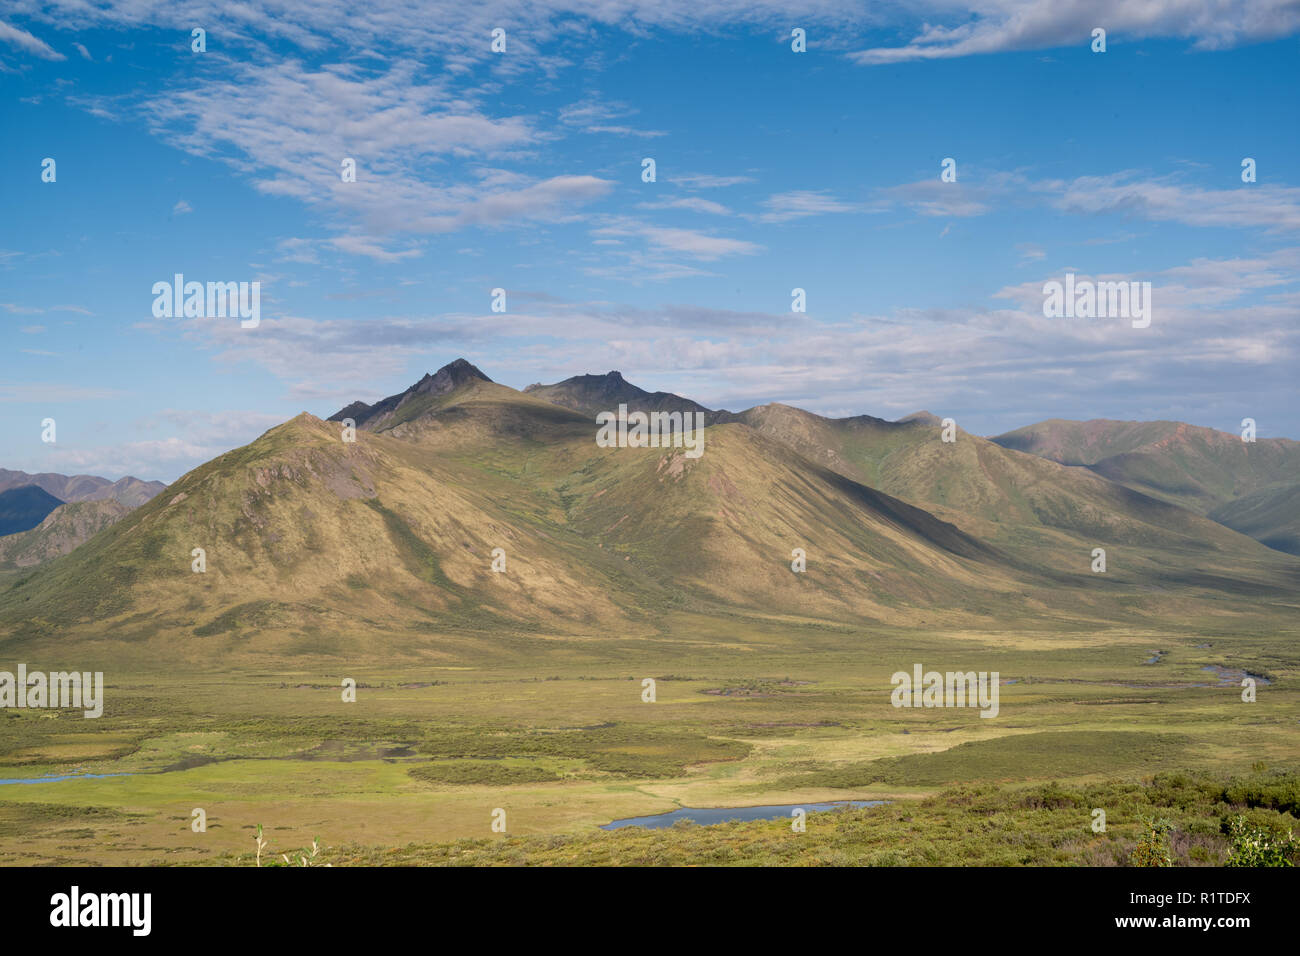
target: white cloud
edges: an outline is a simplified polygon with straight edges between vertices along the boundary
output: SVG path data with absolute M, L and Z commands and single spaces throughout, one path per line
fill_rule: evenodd
M 268 195 L 291 197 L 332 212 L 345 238 L 360 231 L 376 239 L 363 254 L 390 260 L 408 253 L 381 249 L 378 238 L 396 232 L 445 233 L 473 226 L 497 226 L 528 219 L 563 221 L 581 206 L 610 192 L 613 182 L 588 174 L 557 175 L 544 180 L 467 161 L 509 156 L 542 141 L 529 120 L 518 116 L 492 117 L 449 89 L 447 76 L 431 82 L 419 79 L 416 65 L 400 62 L 386 71 L 373 74 L 348 65 L 308 69 L 293 61 L 270 67 L 233 65 L 226 73 L 236 75 L 151 99 L 146 109 L 174 143 L 193 153 L 226 161 L 253 178 L 255 187 Z M 356 162 L 356 182 L 343 182 L 340 173 L 345 157 Z
M 722 204 L 696 197 L 680 197 L 675 199 L 652 202 L 639 203 L 638 208 L 650 210 L 683 209 L 693 212 L 716 215 L 732 215 L 732 211 Z
M 771 196 L 762 203 L 767 211 L 759 216 L 760 221 L 773 223 L 820 215 L 856 211 L 859 207 L 840 201 L 824 191 L 798 190 Z
M 753 242 L 706 234 L 692 229 L 657 226 L 626 218 L 615 218 L 592 230 L 592 234 L 601 237 L 641 237 L 656 249 L 685 254 L 700 260 L 709 261 L 731 255 L 750 255 L 761 251 L 763 247 Z
M 1147 38 L 1167 37 L 1191 40 L 1195 49 L 1210 50 L 1285 37 L 1300 30 L 1300 7 L 1291 0 L 1035 0 L 978 0 L 969 4 L 930 4 L 938 16 L 957 24 L 947 27 L 928 21 L 911 41 L 900 47 L 878 47 L 851 54 L 851 59 L 864 64 L 883 64 L 1004 52 L 1074 46 L 1087 49 L 1091 42 L 1091 31 L 1099 26 L 1106 28 L 1108 45 Z
M 667 179 L 671 183 L 688 189 L 721 188 L 757 181 L 752 177 L 742 175 L 722 176 L 707 174 L 683 174 Z
M 667 135 L 664 131 L 640 129 L 617 123 L 613 121 L 634 115 L 638 112 L 624 103 L 607 103 L 594 96 L 560 109 L 559 123 L 589 133 L 601 133 L 646 138 L 652 138 Z
M 48 446 L 38 465 L 28 465 L 42 470 L 70 474 L 92 474 L 108 477 L 134 476 L 146 480 L 155 480 L 156 475 L 175 475 L 213 457 L 230 448 L 196 443 L 177 437 L 155 440 L 132 441 L 107 445 L 78 447 L 63 440 L 61 432 L 59 444 Z
M 1068 182 L 1047 182 L 1036 184 L 1034 189 L 1057 194 L 1052 202 L 1061 210 L 1077 214 L 1116 212 L 1155 221 L 1174 221 L 1187 225 L 1207 227 L 1256 227 L 1273 233 L 1300 229 L 1300 188 L 1268 184 L 1245 184 L 1229 189 L 1206 189 L 1177 184 L 1171 179 L 1135 180 L 1130 172 L 1104 176 L 1080 177 Z
M 17 47 L 42 59 L 53 61 L 62 61 L 66 59 L 64 55 L 59 53 L 42 40 L 27 31 L 13 26 L 0 20 L 0 42 L 7 43 Z
M 921 215 L 949 218 L 964 218 L 982 215 L 991 209 L 986 201 L 988 194 L 987 190 L 961 182 L 943 182 L 936 177 L 883 190 L 885 196 L 905 203 Z
M 418 257 L 421 253 L 416 249 L 393 251 L 386 249 L 380 244 L 366 238 L 357 236 L 334 237 L 328 242 L 336 249 L 350 255 L 359 255 L 385 262 L 395 262 L 409 258 Z

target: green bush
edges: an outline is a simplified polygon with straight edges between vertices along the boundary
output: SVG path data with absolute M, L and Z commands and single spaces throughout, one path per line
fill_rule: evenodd
M 1147 867 L 1171 867 L 1173 863 L 1169 840 L 1169 836 L 1174 827 L 1173 823 L 1164 818 L 1144 817 L 1140 819 L 1142 834 L 1131 855 L 1132 866 Z
M 1234 867 L 1290 867 L 1294 865 L 1292 859 L 1300 848 L 1291 831 L 1287 831 L 1285 837 L 1279 837 L 1268 829 L 1248 823 L 1244 815 L 1238 815 L 1229 823 L 1229 833 L 1231 845 L 1225 866 Z

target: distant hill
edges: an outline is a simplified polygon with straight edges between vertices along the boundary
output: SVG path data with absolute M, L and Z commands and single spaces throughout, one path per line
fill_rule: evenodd
M 902 424 L 915 423 L 933 425 L 941 425 L 942 419 L 925 410 L 921 410 L 910 414 L 897 420 L 897 423 Z
M 1268 546 L 1295 555 L 1300 555 L 1300 484 L 1272 488 L 1246 495 L 1218 507 L 1209 513 L 1209 517 L 1218 522 L 1257 539 Z
M 1179 423 L 1166 421 L 1146 422 L 1132 422 L 1105 420 L 1078 421 L 1052 419 L 1011 431 L 990 439 L 999 445 L 1053 460 L 1063 464 L 1089 466 L 1112 456 L 1131 452 L 1166 439 L 1176 433 Z
M 137 507 L 162 491 L 167 485 L 158 481 L 144 481 L 130 476 L 114 481 L 97 476 L 85 475 L 70 476 L 54 473 L 29 474 L 21 471 L 0 469 L 0 491 L 27 485 L 36 485 L 63 502 L 74 502 L 113 499 L 129 507 Z
M 132 509 L 112 499 L 64 503 L 50 512 L 40 524 L 28 530 L 0 537 L 0 570 L 12 570 L 32 567 L 68 553 L 103 529 L 129 513 Z
M 23 485 L 0 492 L 0 535 L 8 535 L 29 530 L 37 526 L 54 510 L 64 503 L 37 485 Z
M 1285 509 L 1297 499 L 1289 492 L 1300 476 L 1300 441 L 1262 438 L 1246 443 L 1237 435 L 1177 422 L 1142 422 L 1049 420 L 992 438 L 997 444 L 1067 464 L 1083 466 L 1108 480 L 1206 515 L 1258 539 L 1284 543 L 1289 539 L 1286 528 L 1300 522 L 1300 515 Z
M 1087 471 L 1011 450 L 958 429 L 955 443 L 943 443 L 938 416 L 922 413 L 894 423 L 869 416 L 831 419 L 776 402 L 739 413 L 740 422 L 793 448 L 803 456 L 862 483 L 927 510 L 1032 566 L 1067 567 L 1078 560 L 1060 550 L 1070 539 L 1139 548 L 1130 560 L 1154 568 L 1164 565 L 1160 552 L 1193 554 L 1203 548 L 1241 553 L 1255 550 L 1236 533 L 1197 514 L 1127 488 Z

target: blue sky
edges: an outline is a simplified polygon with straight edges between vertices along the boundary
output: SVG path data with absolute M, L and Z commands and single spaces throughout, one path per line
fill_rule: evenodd
M 305 409 L 324 418 L 349 401 L 387 396 L 460 355 L 511 387 L 619 368 L 631 382 L 735 410 L 777 400 L 826 414 L 896 418 L 922 407 L 990 435 L 1049 417 L 1182 420 L 1234 431 L 1250 416 L 1263 436 L 1300 437 L 1296 387 L 1300 270 L 1300 10 L 1288 4 L 999 2 L 866 5 L 702 2 L 486 3 L 467 13 L 451 3 L 255 4 L 109 2 L 99 7 L 17 1 L 0 14 L 0 312 L 4 341 L 0 468 L 170 479 Z M 1042 285 L 1066 274 L 1153 284 L 1150 328 L 1115 319 L 1044 319 Z M 181 272 L 191 281 L 260 281 L 263 319 L 255 330 L 225 318 L 154 318 L 152 285 Z M 807 313 L 790 312 L 792 288 L 806 289 Z M 357 160 L 357 183 L 340 181 L 342 158 Z M 957 182 L 940 182 L 943 158 L 957 160 Z M 493 27 L 506 30 L 506 53 L 489 51 Z M 792 28 L 807 30 L 807 53 L 791 51 Z M 1093 27 L 1107 29 L 1107 52 L 1091 51 Z M 57 443 L 40 442 L 45 417 L 57 420 Z M 194 26 L 207 30 L 207 52 L 191 52 Z M 1256 160 L 1257 182 L 1241 182 L 1242 158 Z M 657 182 L 642 182 L 642 158 L 655 158 Z M 43 158 L 56 159 L 57 181 L 41 182 Z M 489 309 L 495 287 L 507 291 L 505 314 Z

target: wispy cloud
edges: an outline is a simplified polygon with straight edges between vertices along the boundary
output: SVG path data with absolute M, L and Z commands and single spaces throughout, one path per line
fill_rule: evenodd
M 761 251 L 762 246 L 750 241 L 708 234 L 697 230 L 654 225 L 627 218 L 614 218 L 592 229 L 592 234 L 599 237 L 640 237 L 655 248 L 688 255 L 696 259 L 708 261 L 731 255 L 751 255 Z
M 623 103 L 605 103 L 595 95 L 560 109 L 559 120 L 562 125 L 588 133 L 601 133 L 644 138 L 653 138 L 667 135 L 665 131 L 640 129 L 616 122 L 637 114 L 636 110 Z
M 689 189 L 704 189 L 723 188 L 741 184 L 751 183 L 756 181 L 752 176 L 738 175 L 724 176 L 708 174 L 683 174 L 669 177 L 668 181 L 674 185 Z
M 637 208 L 651 210 L 662 210 L 679 209 L 706 214 L 727 216 L 733 214 L 731 209 L 719 203 L 697 197 L 680 197 L 675 199 L 652 202 L 639 203 Z
M 1290 0 L 1151 0 L 1137 4 L 1126 0 L 978 0 L 970 4 L 949 5 L 933 4 L 936 15 L 956 25 L 927 22 L 918 34 L 904 46 L 871 48 L 851 54 L 851 59 L 863 64 L 883 64 L 1069 46 L 1088 47 L 1094 27 L 1105 27 L 1110 43 L 1161 37 L 1187 39 L 1199 50 L 1219 49 L 1291 35 L 1300 29 L 1300 7 Z
M 53 61 L 62 61 L 66 59 L 65 55 L 59 53 L 42 40 L 25 30 L 15 27 L 4 21 L 0 21 L 0 43 L 7 43 L 42 59 Z
M 256 188 L 269 195 L 292 197 L 322 207 L 375 236 L 398 231 L 434 233 L 534 218 L 561 218 L 609 191 L 612 182 L 584 174 L 557 175 L 542 180 L 489 168 L 450 167 L 451 175 L 428 176 L 427 165 L 502 155 L 540 141 L 530 121 L 520 116 L 491 117 L 450 91 L 446 77 L 430 83 L 417 79 L 415 65 L 400 63 L 381 73 L 348 66 L 307 67 L 289 60 L 271 67 L 230 64 L 226 79 L 213 78 L 199 86 L 150 100 L 145 108 L 156 124 L 171 131 L 175 143 L 193 153 L 227 162 L 252 177 Z M 356 161 L 355 182 L 344 182 L 340 171 L 345 158 Z
M 771 196 L 763 202 L 764 212 L 758 217 L 760 221 L 771 223 L 787 222 L 796 219 L 829 214 L 858 211 L 861 207 L 837 199 L 825 191 L 797 190 Z
M 990 210 L 987 187 L 976 187 L 964 182 L 942 182 L 937 175 L 933 178 L 893 187 L 885 191 L 886 197 L 906 204 L 921 215 L 949 218 L 962 218 L 983 215 Z
M 1061 210 L 1075 214 L 1120 213 L 1154 221 L 1172 221 L 1194 226 L 1211 227 L 1261 228 L 1268 232 L 1281 232 L 1300 229 L 1300 188 L 1269 184 L 1246 184 L 1230 189 L 1208 189 L 1179 184 L 1171 178 L 1140 180 L 1131 172 L 1102 176 L 1080 177 L 1070 181 L 1052 181 L 1035 184 L 1034 190 L 1055 194 L 1051 201 Z

